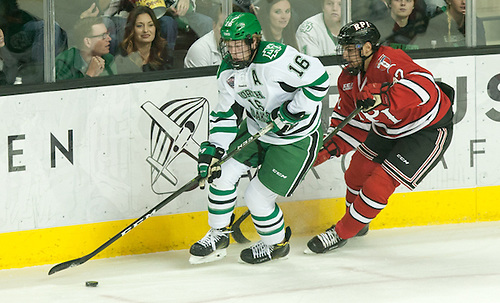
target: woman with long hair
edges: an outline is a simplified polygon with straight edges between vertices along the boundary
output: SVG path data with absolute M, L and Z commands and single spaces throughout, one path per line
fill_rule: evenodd
M 292 23 L 292 10 L 290 0 L 263 0 L 258 3 L 257 15 L 258 19 L 262 26 L 263 40 L 268 41 L 277 42 L 289 45 L 295 48 L 298 48 L 297 42 L 295 36 L 296 28 Z
M 457 47 L 466 47 L 465 27 L 466 0 L 445 0 L 446 4 L 446 10 L 439 14 L 435 15 L 429 20 L 429 24 L 425 33 L 419 37 L 421 41 L 417 40 L 421 48 Z M 476 35 L 477 45 L 485 45 L 486 43 L 485 32 L 483 22 L 476 17 L 476 32 L 471 34 Z
M 173 59 L 166 42 L 160 35 L 160 25 L 152 9 L 145 6 L 136 6 L 129 14 L 125 28 L 124 38 L 120 45 L 121 56 L 118 57 L 116 61 L 119 73 L 127 73 L 131 72 L 144 71 L 163 70 L 172 68 Z

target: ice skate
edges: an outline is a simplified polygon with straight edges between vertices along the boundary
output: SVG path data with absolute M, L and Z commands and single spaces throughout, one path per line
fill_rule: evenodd
M 245 249 L 241 251 L 240 256 L 240 262 L 244 263 L 255 264 L 263 263 L 272 260 L 286 258 L 290 252 L 290 248 L 289 241 L 291 234 L 291 229 L 288 227 L 286 227 L 285 232 L 285 238 L 283 242 L 276 244 L 272 245 L 268 245 L 260 241 L 256 243 L 250 247 Z
M 229 245 L 229 233 L 231 232 L 228 228 L 216 229 L 211 228 L 203 238 L 195 243 L 191 246 L 190 251 L 191 256 L 189 260 L 190 264 L 199 264 L 211 262 L 219 260 L 226 256 L 226 249 Z
M 325 253 L 332 250 L 342 247 L 346 244 L 347 240 L 339 237 L 335 230 L 335 224 L 324 232 L 314 237 L 307 243 L 307 247 L 304 253 L 308 254 L 312 254 L 317 253 L 315 254 Z
M 355 237 L 359 237 L 364 236 L 368 233 L 369 229 L 369 224 L 366 224 L 355 236 Z

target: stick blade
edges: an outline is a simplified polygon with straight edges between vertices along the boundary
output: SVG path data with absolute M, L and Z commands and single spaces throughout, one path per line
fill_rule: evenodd
M 239 217 L 232 225 L 230 229 L 232 230 L 231 234 L 233 238 L 237 243 L 241 243 L 241 244 L 250 242 L 250 240 L 245 237 L 242 232 L 240 228 L 241 223 L 250 215 L 250 212 L 247 210 L 244 214 Z
M 58 264 L 54 266 L 49 270 L 48 275 L 52 275 L 53 274 L 71 267 L 74 267 L 82 264 L 88 260 L 87 256 L 83 257 L 68 261 Z

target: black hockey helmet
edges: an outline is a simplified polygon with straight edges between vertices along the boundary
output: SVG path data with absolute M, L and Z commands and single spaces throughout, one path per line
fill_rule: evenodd
M 359 20 L 348 23 L 341 28 L 338 37 L 338 44 L 337 54 L 343 56 L 346 46 L 353 45 L 359 51 L 359 60 L 352 60 L 349 62 L 344 58 L 341 64 L 343 69 L 352 75 L 357 75 L 360 71 L 364 71 L 365 61 L 378 49 L 379 45 L 380 34 L 377 28 L 370 21 Z M 372 51 L 370 55 L 363 56 L 361 51 L 366 42 L 370 42 L 372 46 Z
M 366 42 L 370 42 L 374 47 L 378 47 L 378 42 L 380 38 L 380 33 L 373 23 L 363 20 L 359 20 L 357 21 L 353 21 L 345 25 L 341 28 L 338 36 L 338 40 L 340 45 L 360 44 L 362 45 L 366 43 Z

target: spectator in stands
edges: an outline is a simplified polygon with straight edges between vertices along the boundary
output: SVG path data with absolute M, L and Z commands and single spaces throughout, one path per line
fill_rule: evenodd
M 104 10 L 103 15 L 113 20 L 115 31 L 115 37 L 112 33 L 112 46 L 116 43 L 117 46 L 122 42 L 127 18 L 129 13 L 135 6 L 150 3 L 150 2 L 134 0 L 110 0 L 109 6 Z M 176 21 L 169 15 L 165 14 L 166 8 L 173 1 L 168 0 L 163 2 L 165 5 L 165 9 L 161 10 L 157 7 L 158 11 L 155 11 L 155 15 L 160 24 L 160 29 L 161 37 L 167 40 L 167 47 L 173 51 L 175 47 L 176 41 L 178 34 L 178 26 Z M 112 53 L 115 54 L 112 48 Z
M 465 26 L 466 0 L 446 0 L 446 11 L 433 17 L 429 22 L 426 33 L 417 37 L 416 42 L 422 48 L 453 47 L 461 47 L 466 45 L 465 34 Z M 483 23 L 477 19 L 477 44 L 482 45 L 486 45 L 485 33 Z
M 212 19 L 218 21 L 213 23 L 213 30 L 195 41 L 188 50 L 188 51 L 184 59 L 184 67 L 189 68 L 206 66 L 219 65 L 222 60 L 219 49 L 220 33 L 221 28 L 226 16 L 222 12 L 222 8 L 220 5 L 216 12 L 216 16 L 211 16 Z M 255 8 L 251 0 L 233 0 L 233 12 L 249 12 L 255 14 Z
M 0 71 L 0 85 L 4 85 L 7 84 L 6 78 L 5 74 L 3 70 L 3 62 L 4 60 L 2 56 L 2 52 L 5 46 L 5 44 L 3 31 L 0 27 L 0 65 L 2 68 Z
M 323 12 L 322 12 L 307 19 L 300 25 L 296 33 L 296 37 L 300 52 L 312 56 L 323 56 L 335 54 L 338 42 L 337 36 L 342 25 L 341 20 L 341 0 L 324 0 L 322 8 Z
M 168 8 L 169 13 L 176 18 L 180 19 L 181 22 L 188 24 L 191 29 L 195 32 L 198 37 L 201 37 L 211 31 L 213 22 L 212 18 L 200 13 L 195 10 L 196 5 L 194 0 L 178 0 Z
M 374 22 L 374 23 L 380 31 L 383 43 L 397 49 L 410 50 L 419 49 L 418 45 L 414 43 L 418 33 L 424 32 L 427 26 L 428 20 L 425 15 L 426 13 L 425 2 L 422 0 L 386 0 L 390 11 L 390 17 Z
M 120 46 L 121 53 L 115 60 L 119 74 L 146 71 L 165 70 L 173 67 L 173 57 L 170 49 L 166 47 L 166 41 L 160 35 L 160 25 L 152 9 L 146 6 L 136 6 L 129 14 L 126 25 L 124 38 Z
M 426 8 L 426 15 L 430 18 L 434 17 L 436 15 L 441 13 L 446 10 L 446 4 L 445 0 L 425 0 Z
M 296 28 L 291 22 L 292 12 L 291 3 L 287 0 L 262 0 L 258 2 L 257 15 L 259 21 L 262 26 L 262 39 L 265 41 L 277 42 L 289 45 L 295 48 L 298 48 L 297 41 L 295 36 Z
M 233 12 L 247 12 L 251 13 L 255 15 L 256 14 L 255 9 L 255 7 L 253 3 L 254 2 L 259 1 L 257 0 L 234 0 L 232 1 L 233 5 Z
M 355 0 L 351 2 L 352 20 L 367 20 L 373 22 L 379 20 L 386 19 L 389 15 L 389 10 L 385 0 Z
M 118 12 L 123 11 L 126 13 L 123 5 L 129 4 L 133 9 L 133 4 L 127 1 L 118 0 L 111 0 L 108 7 L 101 7 L 100 4 L 104 2 L 96 1 L 90 1 L 92 2 L 85 1 L 89 7 L 80 13 L 80 19 L 91 17 L 101 17 L 108 31 L 111 38 L 110 45 L 110 53 L 115 55 L 118 49 L 119 44 L 123 38 L 124 29 L 126 21 L 126 15 L 118 14 Z M 118 1 L 120 6 L 117 5 L 117 1 Z
M 0 56 L 3 61 L 3 70 L 8 84 L 13 84 L 18 77 L 18 83 L 21 77 L 23 83 L 38 83 L 43 82 L 44 40 L 44 21 L 37 17 L 19 8 L 16 0 L 0 0 L 0 28 L 2 28 L 4 42 L 5 46 L 1 48 Z M 65 31 L 56 24 L 55 31 L 55 48 L 56 55 L 67 48 L 67 36 Z
M 114 57 L 109 52 L 111 38 L 102 19 L 98 17 L 90 17 L 81 19 L 76 22 L 74 31 L 76 38 L 77 45 L 63 52 L 56 57 L 55 68 L 56 66 L 56 80 L 112 75 L 116 75 L 116 66 L 114 62 Z
M 218 9 L 217 17 L 213 19 L 218 21 L 213 23 L 213 30 L 208 33 L 195 41 L 188 50 L 188 51 L 184 59 L 184 67 L 187 68 L 200 67 L 205 66 L 220 65 L 222 60 L 218 45 L 220 40 L 220 30 L 222 26 L 225 19 L 225 15 L 223 14 L 222 9 Z

